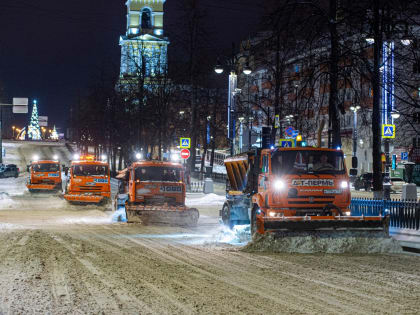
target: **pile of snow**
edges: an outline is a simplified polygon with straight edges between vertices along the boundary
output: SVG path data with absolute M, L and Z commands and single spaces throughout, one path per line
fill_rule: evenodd
M 22 228 L 22 226 L 8 223 L 0 223 L 0 231 L 3 230 L 7 230 L 18 229 Z
M 10 197 L 7 193 L 1 193 L 0 191 L 0 210 L 10 209 L 13 208 L 13 207 L 15 203 Z
M 219 206 L 223 205 L 226 199 L 226 197 L 212 193 L 210 194 L 205 195 L 198 197 L 192 197 L 188 196 L 186 201 L 186 205 L 190 207 L 197 206 Z
M 232 228 L 234 229 L 230 229 L 224 225 L 221 231 L 216 235 L 217 239 L 217 243 L 222 243 L 234 245 L 245 245 L 251 240 L 250 225 L 249 224 L 245 225 L 237 225 Z
M 401 253 L 402 249 L 398 242 L 381 232 L 360 232 L 356 233 L 348 231 L 346 232 L 334 232 L 326 235 L 309 233 L 295 234 L 291 236 L 284 235 L 280 236 L 271 233 L 263 236 L 258 236 L 251 242 L 243 248 L 244 251 L 251 252 L 273 252 L 296 253 L 348 253 L 361 254 L 384 253 Z
M 119 208 L 118 210 L 112 213 L 111 218 L 112 222 L 127 222 L 126 213 L 124 208 Z
M 57 223 L 62 224 L 79 224 L 92 225 L 103 224 L 107 224 L 111 223 L 111 218 L 107 217 L 100 216 L 96 217 L 72 217 L 60 219 Z

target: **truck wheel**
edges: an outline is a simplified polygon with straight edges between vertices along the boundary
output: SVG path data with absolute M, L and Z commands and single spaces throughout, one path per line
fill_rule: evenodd
M 233 228 L 233 225 L 230 219 L 230 208 L 228 203 L 225 203 L 223 206 L 221 214 L 223 224 L 227 226 L 231 229 Z

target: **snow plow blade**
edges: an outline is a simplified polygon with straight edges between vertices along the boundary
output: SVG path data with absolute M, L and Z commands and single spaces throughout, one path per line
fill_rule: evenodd
M 135 222 L 147 225 L 151 224 L 177 226 L 185 226 L 192 227 L 196 226 L 199 218 L 199 213 L 197 209 L 193 208 L 188 208 L 184 206 L 155 205 L 126 205 L 126 215 L 128 223 L 133 223 Z
M 295 217 L 273 218 L 264 218 L 264 231 L 269 232 L 293 232 L 299 233 L 300 232 L 310 231 L 329 232 L 329 234 L 333 234 L 339 231 L 350 231 L 373 232 L 382 232 L 386 235 L 388 235 L 389 225 L 389 216 L 384 217 L 372 216 L 371 217 L 365 216 L 354 216 L 350 217 L 338 216 L 306 216 L 302 217 Z
M 75 195 L 65 194 L 64 197 L 67 201 L 77 203 L 91 203 L 98 204 L 106 201 L 108 198 L 104 196 L 98 195 Z
M 47 190 L 51 191 L 56 190 L 60 190 L 61 184 L 60 185 L 50 184 L 29 184 L 25 186 L 27 186 L 28 190 Z

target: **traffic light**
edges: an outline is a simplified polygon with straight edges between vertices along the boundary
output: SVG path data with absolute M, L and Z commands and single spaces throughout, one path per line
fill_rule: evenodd
M 296 145 L 297 147 L 301 147 L 304 146 L 302 141 L 302 137 L 299 133 L 299 135 L 297 135 L 296 140 Z M 306 143 L 305 144 L 306 146 Z

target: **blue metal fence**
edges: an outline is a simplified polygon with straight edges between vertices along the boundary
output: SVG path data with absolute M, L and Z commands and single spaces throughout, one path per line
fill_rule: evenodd
M 359 215 L 372 216 L 384 215 L 385 211 L 388 210 L 390 215 L 390 227 L 418 230 L 420 229 L 420 201 L 414 200 L 387 200 L 365 199 L 352 199 L 350 207 L 352 215 L 361 216 Z

